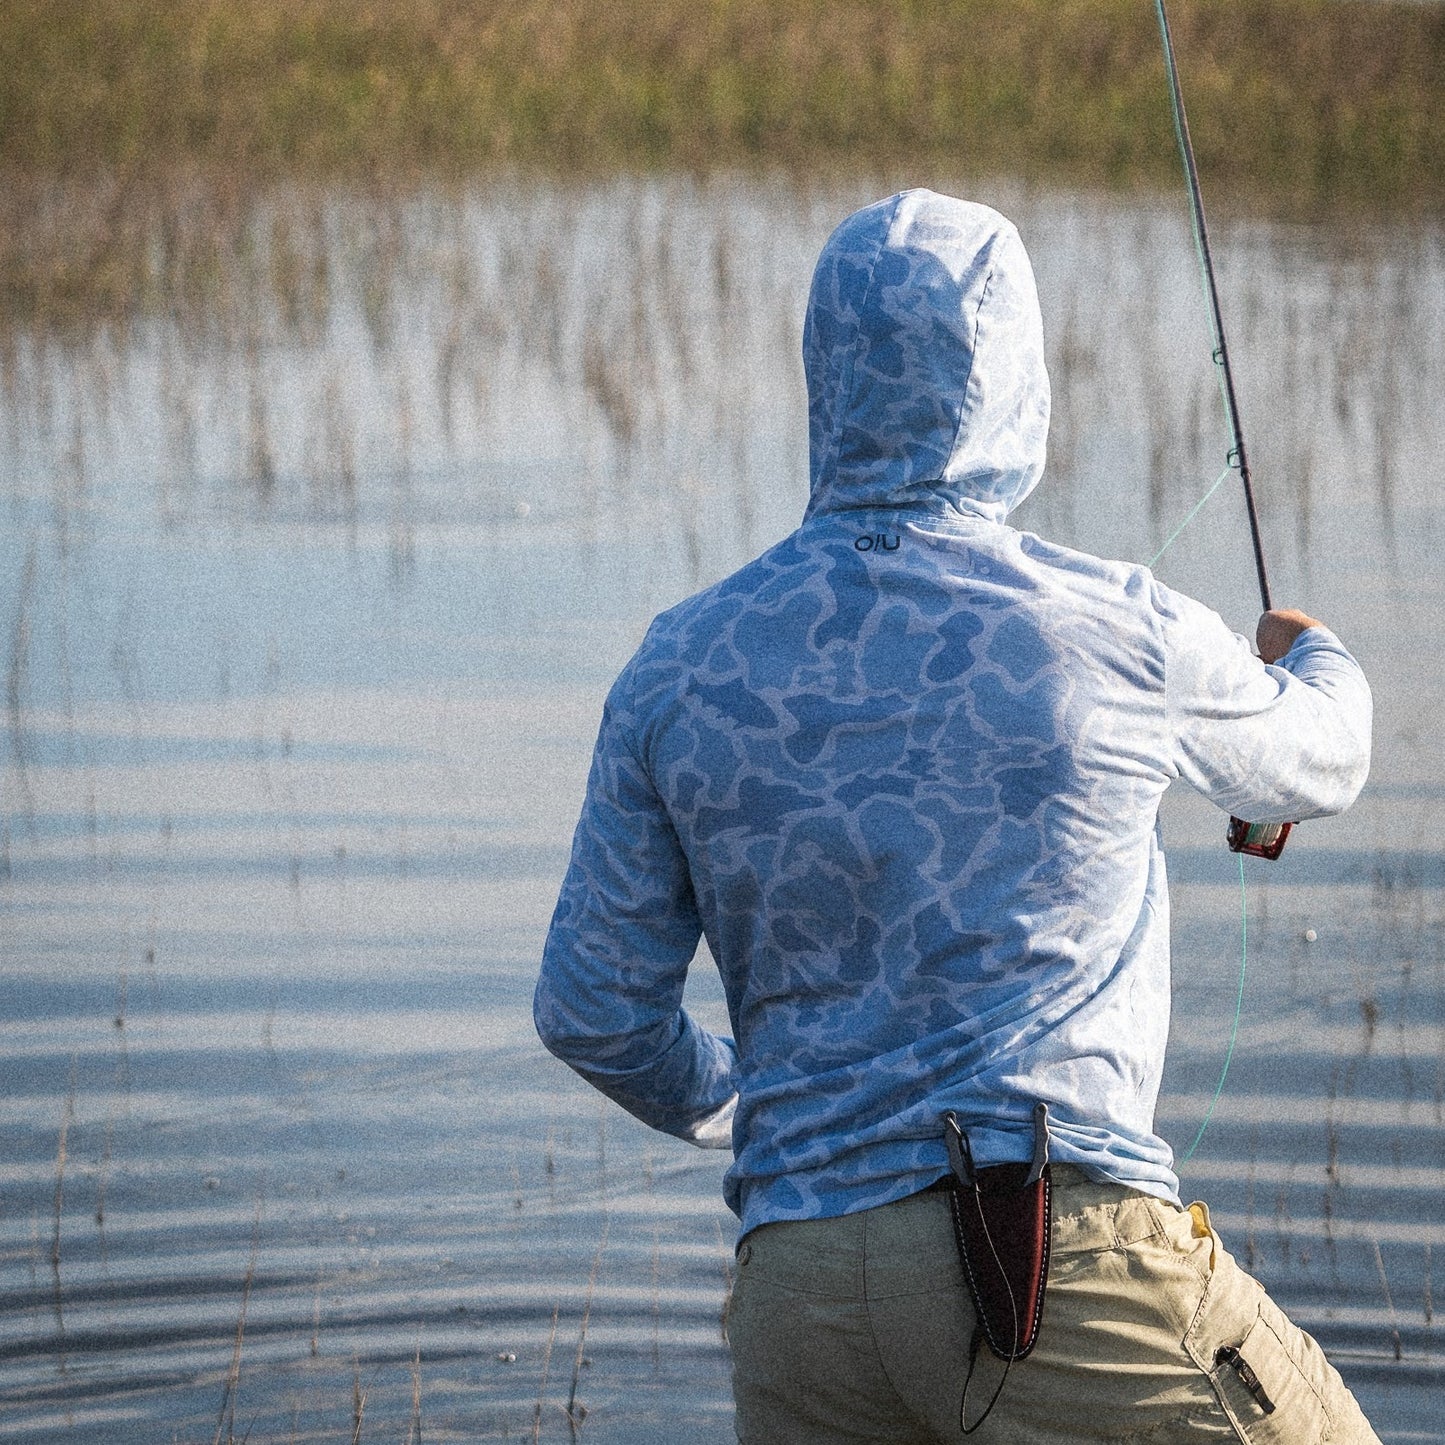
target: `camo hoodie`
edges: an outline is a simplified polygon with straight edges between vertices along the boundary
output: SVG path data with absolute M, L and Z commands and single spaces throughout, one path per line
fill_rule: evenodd
M 993 210 L 915 189 L 856 212 L 828 240 L 814 275 L 803 340 L 809 399 L 811 498 L 801 527 L 739 572 L 659 616 L 608 696 L 569 867 L 546 944 L 534 1015 L 546 1046 L 639 1119 L 685 1139 L 734 1149 L 725 1192 L 745 1231 L 769 1221 L 841 1215 L 913 1194 L 948 1172 L 940 1116 L 956 1111 L 982 1164 L 1029 1157 L 1033 1101 L 1051 1106 L 1054 1159 L 1176 1201 L 1171 1151 L 1152 1129 L 1169 1021 L 1168 896 L 1156 821 L 1159 797 L 1176 777 L 1254 822 L 1312 818 L 1348 807 L 1368 771 L 1370 694 L 1357 664 L 1327 629 L 1307 630 L 1279 666 L 1265 667 L 1214 613 L 1157 583 L 1145 568 L 1087 557 L 1007 527 L 1006 514 L 1037 484 L 1044 462 L 1050 398 L 1032 270 L 1015 228 Z M 684 978 L 702 935 L 723 977 L 735 1042 L 704 1031 L 681 1007 Z

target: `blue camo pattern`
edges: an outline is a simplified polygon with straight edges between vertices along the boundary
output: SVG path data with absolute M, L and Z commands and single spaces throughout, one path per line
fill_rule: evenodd
M 1156 819 L 1160 796 L 1175 777 L 1258 822 L 1323 816 L 1349 806 L 1369 768 L 1370 695 L 1356 662 L 1326 628 L 1308 630 L 1278 667 L 1264 667 L 1211 611 L 1158 584 L 1145 568 L 1087 557 L 1007 527 L 1005 516 L 1040 480 L 1048 430 L 1048 386 L 1033 273 L 1015 228 L 989 208 L 913 190 L 855 213 L 829 239 L 815 273 L 803 337 L 810 406 L 811 500 L 801 528 L 726 580 L 661 615 L 611 690 L 535 996 L 536 1027 L 547 1046 L 638 1118 L 678 1137 L 735 1150 L 725 1189 L 744 1231 L 774 1220 L 832 1216 L 906 1197 L 947 1172 L 940 1116 L 957 1111 L 982 1163 L 1028 1157 L 1032 1101 L 1050 1103 L 1056 1160 L 1176 1201 L 1171 1152 L 1152 1127 L 1169 1023 L 1168 894 Z M 708 1034 L 681 1007 L 683 983 L 702 935 L 724 980 L 734 1039 Z

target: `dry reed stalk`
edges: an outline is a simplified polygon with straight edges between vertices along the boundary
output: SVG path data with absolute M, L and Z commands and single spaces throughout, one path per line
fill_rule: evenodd
M 74 1119 L 77 1059 L 73 1053 L 71 1061 L 66 1101 L 57 1146 L 56 1178 L 51 1256 L 53 1296 L 53 1305 L 58 1343 L 58 1367 L 62 1375 L 67 1373 L 67 1361 L 61 1273 L 61 1237 L 64 1191 L 64 1179 L 68 1150 L 68 1134 Z
M 105 1222 L 105 1200 L 113 1149 L 113 1140 L 115 1120 L 115 1110 L 113 1097 L 107 1108 L 107 1115 L 103 1138 L 102 1155 L 97 1188 L 96 1206 L 94 1216 L 97 1227 L 103 1230 Z M 102 1235 L 102 1249 L 104 1242 Z
M 421 1383 L 420 1360 L 420 1343 L 418 1342 L 411 1367 L 412 1389 L 412 1415 L 404 1445 L 422 1445 L 421 1418 Z
M 366 1399 L 366 1392 L 361 1389 L 359 1371 L 359 1362 L 354 1362 L 353 1394 L 352 1399 L 352 1426 L 351 1445 L 360 1445 Z
M 98 1227 L 103 1230 L 105 1222 L 105 1201 L 112 1158 L 116 1112 L 115 1097 L 113 1092 L 108 1103 L 96 1197 L 95 1220 Z M 128 978 L 126 969 L 122 967 L 119 973 L 118 1000 L 114 1023 L 120 1042 L 120 1060 L 117 1070 L 117 1083 L 125 1087 L 128 1081 L 128 1064 L 124 1034 L 127 1010 Z
M 653 1221 L 653 1243 L 651 1259 L 652 1313 L 652 1361 L 654 1377 L 660 1372 L 660 1244 L 658 1223 Z
M 21 796 L 21 813 L 33 838 L 35 829 L 35 801 L 29 774 L 30 747 L 24 724 L 24 696 L 29 686 L 30 626 L 30 610 L 36 583 L 37 562 L 35 544 L 31 541 L 19 589 L 13 626 L 11 653 L 6 685 L 8 718 L 16 775 Z
M 313 1328 L 310 1341 L 310 1356 L 315 1359 L 319 1354 L 319 1333 L 321 1310 L 321 1298 L 323 1279 L 323 1272 L 318 1270 L 316 1289 L 313 1312 Z
M 1378 1239 L 1373 1242 L 1373 1253 L 1391 1320 L 1391 1330 L 1394 1358 L 1398 1363 L 1402 1358 L 1402 1343 L 1398 1317 L 1393 1301 Z
M 252 1249 L 243 1283 L 243 1289 L 234 1342 L 232 1358 L 224 1388 L 213 1445 L 221 1445 L 223 1432 L 228 1443 L 234 1441 L 235 1408 L 249 1298 L 256 1271 L 261 1215 L 261 1203 L 258 1199 L 253 1227 Z
M 585 1345 L 600 1264 L 610 1235 L 610 1217 L 604 1220 L 603 1232 L 592 1262 L 584 1302 L 584 1306 L 566 1411 L 573 1440 L 578 1437 L 582 1421 L 587 1413 L 585 1405 L 579 1405 L 576 1399 L 581 1370 L 585 1362 Z
M 53 1232 L 51 1254 L 51 1262 L 57 1281 L 61 1262 L 61 1239 L 65 1173 L 68 1155 L 68 1136 L 74 1119 L 77 1059 L 72 1055 L 67 1094 L 57 1145 L 56 1174 L 53 1208 Z
M 535 1403 L 532 1436 L 533 1445 L 537 1445 L 541 1434 L 541 1421 L 548 1378 L 557 1329 L 560 1305 L 554 1305 L 550 1330 L 544 1353 L 543 1366 L 537 1399 Z

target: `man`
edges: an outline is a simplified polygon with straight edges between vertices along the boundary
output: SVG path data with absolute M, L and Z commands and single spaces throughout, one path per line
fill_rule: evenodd
M 1079 1440 L 1357 1442 L 1376 1438 L 1324 1356 L 1230 1260 L 1200 1204 L 1181 1209 L 1170 1149 L 1152 1129 L 1169 1009 L 1168 900 L 1156 819 L 1161 793 L 1177 777 L 1254 823 L 1324 816 L 1351 804 L 1368 770 L 1370 696 L 1358 666 L 1329 630 L 1297 611 L 1264 615 L 1257 660 L 1211 611 L 1159 585 L 1145 568 L 1089 558 L 1008 528 L 1005 519 L 1041 476 L 1050 402 L 1033 274 L 1015 229 L 991 209 L 913 190 L 853 214 L 826 243 L 813 280 L 804 336 L 812 492 L 802 527 L 739 572 L 660 616 L 609 694 L 569 869 L 546 946 L 535 1015 L 546 1045 L 639 1119 L 686 1140 L 735 1150 L 725 1192 L 743 1227 L 731 1320 L 738 1437 L 747 1445 L 956 1441 L 975 1320 L 949 1218 L 944 1117 L 957 1118 L 979 1168 L 1031 1158 L 1035 1105 L 1048 1105 L 1054 1255 L 1036 1350 L 1017 1364 L 977 1439 L 1014 1445 Z M 722 974 L 737 1043 L 706 1033 L 680 1007 L 685 974 L 701 932 Z M 986 1405 L 1003 1368 L 984 1356 L 976 1400 Z

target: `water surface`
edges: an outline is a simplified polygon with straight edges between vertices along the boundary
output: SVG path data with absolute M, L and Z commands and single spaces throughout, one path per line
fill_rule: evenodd
M 378 1438 L 571 1440 L 633 1444 L 733 1438 L 722 1319 L 735 1226 L 720 1202 L 721 1159 L 649 1133 L 592 1095 L 535 1045 L 528 1003 L 605 689 L 657 609 L 726 573 L 795 525 L 807 478 L 799 329 L 811 261 L 833 223 L 887 186 L 656 178 L 570 186 L 510 180 L 400 195 L 285 186 L 236 199 L 190 184 L 131 218 L 130 286 L 97 311 L 12 311 L 0 327 L 0 654 L 7 682 L 0 787 L 0 1439 L 304 1439 Z M 1248 867 L 1249 966 L 1234 1064 L 1184 1185 L 1208 1200 L 1228 1244 L 1324 1343 L 1389 1441 L 1445 1440 L 1434 1294 L 1445 1242 L 1445 869 L 1438 843 L 1445 778 L 1440 746 L 1445 354 L 1445 232 L 1428 225 L 1311 227 L 1217 220 L 1215 241 L 1277 598 L 1323 615 L 1360 655 L 1378 692 L 1376 769 L 1350 816 L 1301 828 L 1282 862 Z M 1017 522 L 1093 552 L 1147 560 L 1217 477 L 1227 448 L 1186 217 L 1177 203 L 957 183 L 1016 217 L 1037 263 L 1056 396 L 1051 471 Z M 1240 883 L 1213 810 L 1185 795 L 1165 808 L 1175 907 L 1175 1016 L 1160 1128 L 1183 1151 L 1208 1110 L 1227 1048 L 1240 970 Z M 1242 504 L 1230 480 L 1157 567 L 1249 631 L 1257 608 Z M 699 1012 L 724 1027 L 717 984 L 703 958 L 690 985 Z

